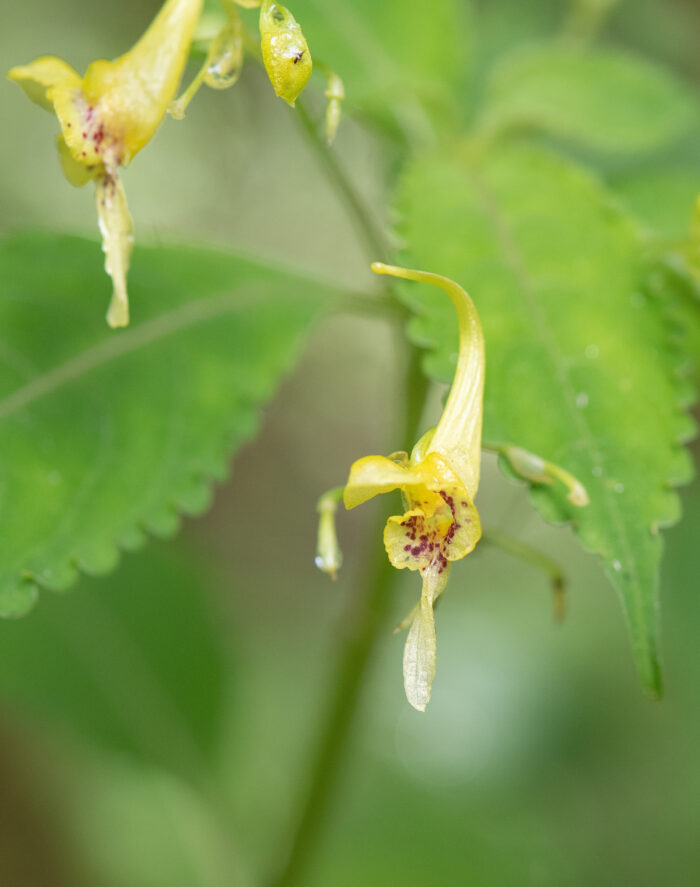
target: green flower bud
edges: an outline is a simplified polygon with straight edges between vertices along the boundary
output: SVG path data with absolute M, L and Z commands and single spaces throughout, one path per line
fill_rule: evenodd
M 326 112 L 325 125 L 325 134 L 327 143 L 330 147 L 335 139 L 340 122 L 342 101 L 345 97 L 343 82 L 339 76 L 331 71 L 328 75 L 328 81 L 325 96 L 328 100 Z
M 318 568 L 335 579 L 342 563 L 342 555 L 338 543 L 335 522 L 335 517 L 338 505 L 343 496 L 344 488 L 340 487 L 330 490 L 321 497 L 317 504 L 317 510 L 319 517 L 317 544 L 317 551 L 315 563 Z
M 292 106 L 308 82 L 312 69 L 312 62 L 310 52 L 301 28 L 287 8 L 272 0 L 265 0 L 261 6 L 260 25 L 262 56 L 267 73 L 276 95 L 282 98 Z
M 234 85 L 239 78 L 243 63 L 243 45 L 242 24 L 238 14 L 230 15 L 227 22 L 215 37 L 210 46 L 205 67 L 204 82 L 207 86 L 217 89 L 224 89 Z

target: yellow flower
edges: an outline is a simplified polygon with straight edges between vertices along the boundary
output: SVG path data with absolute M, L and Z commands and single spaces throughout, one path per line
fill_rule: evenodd
M 479 485 L 485 363 L 483 334 L 476 308 L 467 293 L 453 281 L 439 275 L 375 263 L 372 267 L 375 272 L 432 284 L 441 288 L 449 295 L 457 311 L 460 339 L 459 359 L 451 391 L 438 425 L 419 440 L 409 458 L 406 453 L 361 458 L 352 465 L 344 494 L 346 509 L 354 508 L 378 494 L 398 489 L 402 492 L 406 509 L 404 514 L 390 517 L 384 530 L 384 544 L 391 563 L 397 568 L 418 571 L 422 578 L 421 599 L 406 621 L 410 626 L 404 653 L 404 684 L 408 700 L 416 709 L 424 711 L 429 700 L 436 666 L 436 639 L 433 607 L 446 585 L 451 562 L 461 559 L 474 549 L 481 536 L 480 518 L 473 502 Z
M 132 225 L 119 172 L 154 135 L 176 91 L 187 57 L 191 38 L 201 10 L 202 0 L 167 0 L 148 29 L 130 51 L 114 61 L 98 60 L 90 64 L 83 78 L 69 65 L 57 57 L 42 57 L 25 66 L 14 67 L 7 76 L 23 87 L 30 98 L 42 107 L 56 112 L 62 131 L 58 138 L 59 155 L 64 173 L 72 185 L 81 186 L 91 179 L 95 181 L 99 223 L 103 238 L 107 272 L 112 277 L 114 292 L 107 316 L 108 323 L 114 327 L 127 325 L 129 317 L 126 278 L 133 241 Z

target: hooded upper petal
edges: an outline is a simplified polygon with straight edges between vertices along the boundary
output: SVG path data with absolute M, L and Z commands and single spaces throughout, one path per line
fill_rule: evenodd
M 148 29 L 129 52 L 114 61 L 98 60 L 89 66 L 84 79 L 84 92 L 86 100 L 95 107 L 110 137 L 121 139 L 122 163 L 126 163 L 152 138 L 176 92 L 186 62 L 193 33 L 201 12 L 202 0 L 167 0 Z
M 93 169 L 106 168 L 113 171 L 120 165 L 125 165 L 154 135 L 175 93 L 185 65 L 193 32 L 201 11 L 202 0 L 166 0 L 154 21 L 132 49 L 115 61 L 98 60 L 90 64 L 83 79 L 66 63 L 54 57 L 42 57 L 29 65 L 13 68 L 8 75 L 23 87 L 31 99 L 47 109 L 53 106 L 60 123 L 65 143 L 76 162 Z
M 464 289 L 450 279 L 438 274 L 376 263 L 372 264 L 374 272 L 430 284 L 440 288 L 450 297 L 457 313 L 459 336 L 459 355 L 454 380 L 443 412 L 430 442 L 428 450 L 441 453 L 463 480 L 470 498 L 474 498 L 478 488 L 480 474 L 485 358 L 484 340 L 480 320 L 475 305 Z

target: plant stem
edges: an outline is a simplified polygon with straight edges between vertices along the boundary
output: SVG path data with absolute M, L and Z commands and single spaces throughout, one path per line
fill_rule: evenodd
M 570 6 L 567 18 L 564 23 L 562 36 L 566 39 L 582 44 L 586 44 L 592 41 L 602 26 L 613 7 L 617 4 L 618 0 L 574 0 Z
M 302 100 L 297 99 L 295 107 L 295 118 L 299 123 L 316 155 L 324 168 L 331 183 L 343 200 L 358 234 L 365 246 L 370 261 L 388 261 L 388 247 L 384 233 L 375 223 L 367 208 L 342 168 L 335 153 L 320 135 L 317 127 L 308 112 Z
M 543 571 L 549 578 L 553 596 L 552 601 L 554 620 L 561 623 L 565 617 L 566 607 L 566 584 L 564 574 L 559 564 L 539 550 L 520 541 L 509 535 L 497 530 L 488 530 L 484 532 L 483 539 L 485 543 L 490 544 L 504 552 Z
M 318 840 L 338 779 L 377 637 L 387 622 L 392 593 L 399 572 L 390 566 L 381 542 L 386 515 L 380 514 L 372 526 L 369 541 L 374 551 L 360 595 L 353 601 L 351 611 L 343 620 L 343 635 L 334 677 L 315 753 L 312 759 L 298 816 L 281 870 L 268 881 L 269 887 L 291 887 L 300 883 Z M 428 384 L 420 368 L 421 352 L 411 347 L 405 373 L 404 384 L 407 395 L 399 400 L 403 414 L 401 442 L 409 448 L 417 436 Z

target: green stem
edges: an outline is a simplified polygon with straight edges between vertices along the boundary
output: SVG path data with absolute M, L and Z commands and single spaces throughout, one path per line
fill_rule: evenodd
M 353 601 L 351 612 L 343 619 L 343 634 L 334 677 L 315 753 L 312 760 L 298 815 L 284 861 L 278 873 L 269 880 L 269 887 L 289 887 L 300 884 L 319 838 L 342 766 L 377 637 L 387 624 L 392 593 L 399 572 L 392 568 L 380 542 L 386 517 L 381 513 L 372 527 L 369 541 L 374 551 L 361 592 Z M 417 436 L 428 384 L 420 368 L 420 352 L 411 348 L 404 381 L 407 396 L 399 402 L 406 405 L 401 440 L 408 448 Z
M 556 622 L 562 622 L 565 616 L 566 607 L 565 576 L 559 564 L 537 549 L 522 542 L 498 530 L 487 530 L 483 536 L 483 541 L 496 547 L 502 551 L 541 570 L 548 576 L 551 586 L 553 597 L 552 601 L 554 618 Z
M 618 0 L 572 0 L 568 15 L 564 23 L 562 35 L 565 39 L 581 44 L 585 44 L 592 41 L 601 28 L 611 10 L 616 4 Z
M 334 151 L 330 149 L 319 133 L 318 129 L 301 99 L 297 99 L 295 107 L 295 118 L 299 123 L 316 155 L 323 167 L 332 185 L 341 197 L 359 236 L 363 241 L 370 261 L 388 261 L 389 251 L 385 236 L 381 229 L 376 225 L 362 199 L 353 186 L 342 168 Z

